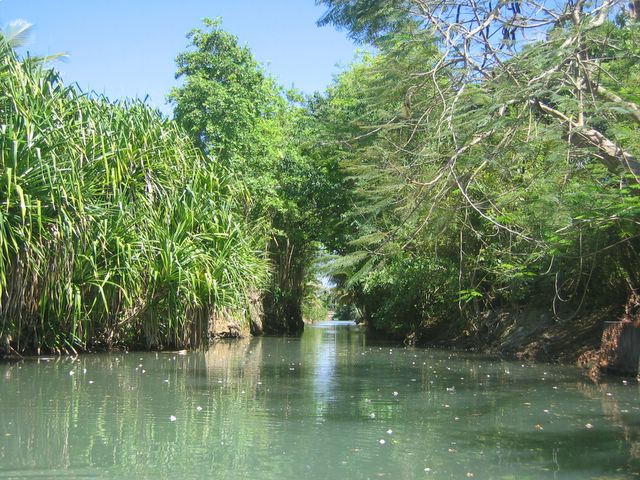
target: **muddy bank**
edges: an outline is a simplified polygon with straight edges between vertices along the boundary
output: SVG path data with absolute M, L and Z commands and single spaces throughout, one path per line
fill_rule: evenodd
M 577 364 L 594 379 L 607 374 L 634 376 L 638 374 L 638 362 L 640 358 L 640 319 L 638 298 L 632 297 L 626 305 L 606 307 L 564 318 L 545 308 L 524 308 L 516 310 L 503 309 L 484 313 L 471 323 L 472 327 L 462 331 L 452 326 L 429 337 L 425 343 L 429 345 L 459 348 L 503 357 L 534 361 Z
M 0 332 L 0 361 L 17 361 L 27 357 L 52 356 L 73 356 L 83 353 L 118 352 L 135 351 L 163 351 L 180 349 L 193 349 L 211 345 L 225 339 L 243 339 L 248 338 L 255 334 L 261 334 L 262 326 L 262 318 L 252 312 L 248 323 L 242 315 L 225 310 L 221 310 L 201 318 L 197 318 L 194 324 L 197 328 L 183 332 L 183 337 L 179 338 L 174 335 L 167 335 L 168 343 L 164 344 L 159 342 L 147 342 L 138 335 L 133 339 L 124 340 L 117 338 L 110 338 L 105 341 L 105 335 L 92 339 L 84 347 L 68 348 L 52 348 L 16 345 L 11 335 Z
M 599 309 L 588 313 L 564 318 L 557 316 L 550 310 L 541 308 L 530 308 L 513 311 L 505 310 L 486 313 L 479 322 L 476 330 L 455 337 L 454 342 L 459 342 L 466 347 L 481 351 L 495 353 L 505 357 L 548 362 L 574 363 L 587 352 L 599 349 L 605 322 L 619 319 L 622 312 L 621 307 L 609 307 Z
M 600 348 L 604 328 L 607 322 L 618 321 L 625 317 L 625 305 L 604 307 L 578 314 L 557 315 L 549 308 L 528 305 L 517 308 L 504 308 L 482 312 L 472 319 L 436 319 L 424 322 L 411 333 L 396 333 L 390 329 L 376 330 L 370 321 L 363 321 L 367 326 L 368 338 L 372 340 L 388 341 L 394 339 L 407 345 L 461 349 L 508 358 L 553 363 L 576 363 L 579 358 L 587 353 L 596 351 Z

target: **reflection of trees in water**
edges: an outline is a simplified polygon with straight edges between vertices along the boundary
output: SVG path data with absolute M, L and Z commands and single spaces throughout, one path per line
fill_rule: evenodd
M 262 338 L 250 339 L 245 338 L 214 342 L 204 354 L 207 374 L 207 378 L 214 381 L 221 380 L 226 383 L 234 383 L 244 388 L 255 388 L 260 378 L 260 365 L 262 358 Z
M 310 390 L 313 394 L 309 400 L 317 415 L 327 419 L 336 419 L 348 417 L 357 418 L 365 418 L 368 414 L 367 410 L 371 408 L 365 401 L 371 393 L 372 387 L 367 380 L 367 372 L 370 367 L 363 362 L 361 355 L 364 345 L 364 334 L 356 327 L 343 327 L 333 328 L 306 328 L 302 341 L 309 351 L 307 357 L 307 362 L 314 366 L 313 374 L 310 379 L 312 383 Z
M 310 327 L 302 338 L 265 338 L 217 343 L 209 350 L 181 355 L 177 353 L 98 355 L 11 368 L 0 379 L 0 476 L 18 476 L 17 470 L 41 470 L 52 476 L 91 475 L 97 470 L 113 476 L 167 476 L 222 477 L 232 472 L 240 478 L 305 478 L 307 465 L 315 478 L 335 478 L 338 469 L 343 478 L 364 478 L 385 472 L 389 478 L 416 478 L 416 460 L 440 472 L 482 463 L 485 475 L 500 477 L 513 462 L 522 472 L 554 467 L 549 458 L 560 450 L 559 464 L 567 471 L 637 471 L 640 447 L 640 427 L 632 421 L 639 414 L 623 401 L 619 387 L 609 386 L 618 398 L 609 396 L 607 386 L 578 385 L 582 394 L 590 399 L 576 402 L 575 392 L 552 400 L 543 393 L 532 393 L 527 401 L 567 415 L 551 416 L 521 408 L 523 392 L 533 392 L 540 386 L 540 369 L 509 370 L 510 364 L 490 363 L 478 358 L 444 352 L 421 353 L 410 349 L 369 348 L 358 330 L 343 328 L 332 331 Z M 573 423 L 577 415 L 581 418 L 595 423 L 593 431 Z M 593 407 L 599 411 L 601 403 L 605 416 L 602 422 L 593 421 Z M 532 430 L 542 415 L 547 421 L 542 432 Z M 387 439 L 384 448 L 377 444 L 380 438 Z
M 181 355 L 171 353 L 85 356 L 72 363 L 67 359 L 57 359 L 48 364 L 26 365 L 21 369 L 13 369 L 7 381 L 18 382 L 19 388 L 3 388 L 0 392 L 3 410 L 0 420 L 0 464 L 3 473 L 24 469 L 41 469 L 50 473 L 68 471 L 80 472 L 84 468 L 95 473 L 96 469 L 130 476 L 139 472 L 165 474 L 169 471 L 189 472 L 196 464 L 203 475 L 202 465 L 210 465 L 212 475 L 222 465 L 237 465 L 240 474 L 250 461 L 254 447 L 268 444 L 268 430 L 247 421 L 247 410 L 259 408 L 256 389 L 260 376 L 261 342 L 219 342 L 211 351 Z M 185 452 L 195 452 L 198 458 L 185 458 Z M 221 377 L 223 384 L 216 383 Z
M 637 421 L 638 415 L 638 411 L 632 412 L 627 408 L 622 408 L 617 398 L 611 392 L 610 386 L 606 382 L 597 384 L 580 382 L 578 385 L 578 390 L 589 399 L 600 400 L 602 406 L 602 410 L 608 421 L 620 429 L 628 446 L 630 458 L 636 460 L 640 459 L 640 425 Z M 628 380 L 634 382 L 636 380 Z

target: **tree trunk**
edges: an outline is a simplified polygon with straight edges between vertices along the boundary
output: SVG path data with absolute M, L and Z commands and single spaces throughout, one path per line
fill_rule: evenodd
M 640 0 L 630 0 L 629 2 L 629 6 L 630 18 L 636 21 L 640 21 Z
M 612 322 L 608 324 L 603 332 L 600 354 L 599 363 L 600 370 L 604 373 L 609 373 L 634 376 L 638 374 L 638 364 L 640 360 L 640 328 L 628 319 L 620 322 Z
M 274 269 L 271 284 L 263 299 L 264 315 L 264 333 L 279 334 L 298 334 L 303 330 L 304 326 L 302 314 L 302 299 L 304 292 L 305 262 L 304 249 L 295 245 L 288 237 L 284 236 L 273 240 L 270 246 L 270 254 Z
M 252 335 L 262 335 L 264 331 L 263 323 L 264 317 L 264 308 L 262 296 L 258 290 L 251 290 L 248 295 L 249 299 L 249 304 L 248 308 L 250 324 L 250 330 Z

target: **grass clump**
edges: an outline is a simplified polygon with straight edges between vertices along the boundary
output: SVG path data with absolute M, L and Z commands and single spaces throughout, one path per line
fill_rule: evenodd
M 237 214 L 239 202 L 246 202 L 246 194 L 217 162 L 203 155 L 176 124 L 139 101 L 112 103 L 106 99 L 89 97 L 62 83 L 56 72 L 31 59 L 19 60 L 9 46 L 0 44 L 0 339 L 17 351 L 74 351 L 99 346 L 184 347 L 205 343 L 217 318 L 233 318 L 240 323 L 248 321 L 245 313 L 249 292 L 263 286 L 268 267 L 259 253 L 258 236 Z

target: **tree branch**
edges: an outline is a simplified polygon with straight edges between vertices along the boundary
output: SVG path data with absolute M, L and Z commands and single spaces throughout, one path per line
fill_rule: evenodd
M 627 101 L 616 95 L 615 93 L 611 92 L 604 87 L 600 85 L 598 85 L 595 90 L 596 93 L 605 99 L 611 102 L 622 105 L 624 107 L 629 110 L 629 113 L 633 118 L 636 122 L 640 123 L 640 107 L 636 104 L 632 102 Z
M 561 112 L 538 100 L 532 100 L 532 103 L 536 106 L 543 112 L 566 124 L 571 129 L 573 134 L 600 152 L 600 157 L 604 165 L 612 171 L 619 171 L 621 168 L 631 173 L 637 178 L 640 176 L 640 164 L 634 156 L 607 138 L 601 133 L 594 129 L 580 125 Z

